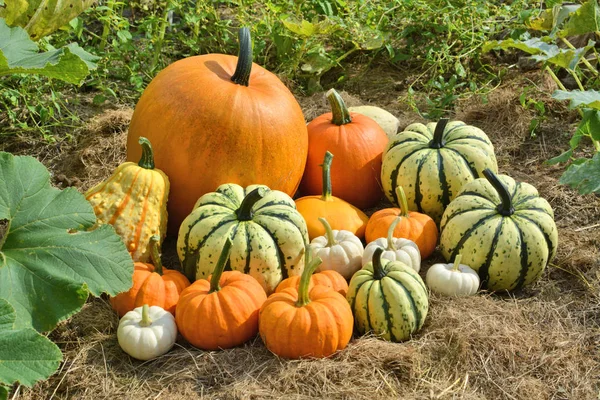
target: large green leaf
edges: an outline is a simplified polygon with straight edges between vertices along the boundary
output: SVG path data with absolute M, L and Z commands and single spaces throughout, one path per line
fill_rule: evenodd
M 2 384 L 7 385 L 17 382 L 27 386 L 32 386 L 36 381 L 47 378 L 57 369 L 62 358 L 61 350 L 52 342 L 31 328 L 13 329 L 16 316 L 15 311 L 5 299 L 0 298 L 0 320 L 13 322 L 0 326 L 0 389 Z M 0 391 L 0 399 L 2 394 Z
M 596 153 L 592 159 L 586 160 L 579 163 L 575 163 L 571 164 L 561 177 L 559 181 L 562 184 L 569 185 L 569 186 L 578 190 L 580 194 L 600 193 L 600 153 Z
M 4 18 L 9 26 L 21 26 L 28 32 L 32 39 L 37 40 L 55 31 L 63 26 L 93 4 L 96 0 L 11 0 L 6 2 L 5 7 L 0 9 L 0 17 Z
M 600 110 L 600 92 L 595 90 L 588 90 L 584 91 L 576 90 L 570 91 L 556 90 L 552 95 L 553 98 L 560 100 L 570 100 L 570 108 L 576 108 L 582 106 L 588 108 L 592 108 Z
M 589 0 L 576 11 L 572 14 L 562 30 L 557 33 L 561 37 L 581 35 L 598 31 L 600 30 L 600 7 L 598 4 L 598 0 Z
M 49 173 L 42 164 L 32 157 L 18 157 L 0 151 L 0 219 L 8 220 L 8 228 L 4 241 L 0 238 L 0 297 L 6 298 L 15 308 L 17 315 L 16 328 L 32 326 L 39 331 L 46 331 L 79 310 L 87 298 L 88 291 L 95 295 L 105 292 L 113 295 L 126 290 L 132 285 L 133 262 L 122 241 L 111 225 L 103 225 L 93 230 L 96 220 L 92 207 L 76 189 L 68 188 L 62 191 L 52 187 L 49 182 Z
M 96 68 L 95 61 L 100 58 L 90 54 L 74 43 L 62 48 L 40 53 L 37 44 L 30 39 L 26 31 L 19 27 L 9 27 L 4 20 L 0 17 L 0 76 L 4 75 L 20 73 L 38 74 L 53 78 L 61 79 L 70 83 L 78 84 L 88 75 L 89 71 Z

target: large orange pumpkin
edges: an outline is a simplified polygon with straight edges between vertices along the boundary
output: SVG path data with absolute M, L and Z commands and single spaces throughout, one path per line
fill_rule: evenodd
M 313 195 L 321 192 L 322 182 L 320 165 L 326 152 L 329 151 L 336 155 L 336 162 L 331 171 L 331 177 L 336 196 L 361 209 L 369 208 L 375 206 L 381 198 L 383 193 L 381 188 L 380 179 L 382 163 L 382 153 L 388 142 L 388 137 L 381 127 L 372 119 L 362 114 L 349 112 L 339 94 L 333 89 L 328 92 L 327 97 L 331 105 L 332 112 L 324 114 L 314 119 L 308 126 L 309 147 L 305 172 L 301 185 L 301 191 L 306 194 Z
M 155 150 L 155 165 L 166 173 L 171 183 L 168 205 L 169 220 L 168 227 L 169 234 L 177 234 L 181 222 L 191 211 L 196 201 L 201 195 L 213 191 L 222 183 L 236 183 L 244 187 L 253 184 L 264 184 L 274 190 L 280 190 L 291 196 L 297 189 L 305 167 L 308 145 L 307 128 L 301 108 L 291 93 L 277 76 L 252 62 L 252 51 L 249 30 L 243 27 L 240 31 L 240 57 L 218 54 L 210 54 L 186 58 L 173 63 L 158 74 L 147 87 L 136 106 L 129 129 L 127 148 L 127 160 L 137 160 L 141 156 L 137 138 L 144 135 L 151 141 Z

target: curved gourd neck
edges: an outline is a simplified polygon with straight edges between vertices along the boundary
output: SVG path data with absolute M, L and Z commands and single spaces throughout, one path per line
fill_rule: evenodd
M 231 252 L 232 243 L 229 237 L 226 240 L 218 260 L 215 268 L 212 274 L 210 284 L 210 289 L 209 293 L 217 292 L 217 291 L 221 290 L 220 284 L 220 279 L 223 273 Z
M 305 265 L 304 270 L 301 276 L 298 289 L 298 299 L 296 303 L 296 307 L 301 307 L 305 306 L 310 303 L 309 290 L 310 281 L 313 274 L 317 268 L 322 262 L 322 259 L 318 257 L 313 259 L 311 256 L 311 251 L 309 246 L 305 246 Z
M 348 110 L 342 98 L 337 91 L 331 88 L 326 95 L 328 100 L 330 104 L 332 115 L 332 123 L 339 126 L 347 124 L 352 122 L 352 119 Z
M 444 147 L 445 143 L 443 139 L 444 132 L 447 124 L 450 120 L 447 118 L 443 118 L 438 121 L 435 128 L 433 138 L 429 143 L 429 147 L 433 149 L 439 149 Z
M 332 195 L 331 172 L 331 167 L 333 156 L 331 152 L 327 151 L 324 157 L 323 164 L 321 164 L 322 170 L 322 198 L 325 202 L 331 200 Z
M 382 257 L 381 257 L 384 251 L 384 249 L 380 247 L 378 247 L 375 251 L 372 258 L 373 271 L 373 275 L 374 279 L 379 280 L 383 279 L 386 275 L 382 263 Z
M 502 202 L 495 208 L 502 216 L 509 216 L 515 213 L 514 207 L 512 203 L 512 199 L 507 187 L 500 180 L 488 167 L 483 172 L 483 174 L 488 181 L 494 188 L 498 194 Z
M 144 137 L 140 137 L 138 141 L 142 148 L 142 155 L 138 163 L 139 166 L 146 169 L 154 169 L 155 167 L 153 151 L 150 141 Z
M 150 239 L 149 245 L 149 249 L 152 262 L 154 266 L 154 272 L 162 276 L 164 271 L 160 254 L 160 235 L 153 235 Z
M 266 193 L 265 188 L 260 187 L 255 189 L 246 195 L 242 202 L 240 206 L 236 211 L 236 214 L 239 221 L 250 221 L 253 217 L 253 213 L 252 209 L 257 202 L 263 198 Z
M 249 86 L 249 81 L 252 68 L 252 47 L 250 31 L 246 26 L 239 29 L 239 46 L 238 60 L 235 72 L 231 78 L 231 81 L 242 86 Z

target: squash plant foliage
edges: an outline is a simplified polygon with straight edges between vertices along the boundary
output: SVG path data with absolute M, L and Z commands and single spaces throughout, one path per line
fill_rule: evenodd
M 535 32 L 543 32 L 545 36 L 520 38 L 524 40 L 510 39 L 485 43 L 483 50 L 516 48 L 530 54 L 532 59 L 544 63 L 544 68 L 552 77 L 560 89 L 555 91 L 551 97 L 560 100 L 569 100 L 571 108 L 579 110 L 582 119 L 569 143 L 570 148 L 561 154 L 547 161 L 548 165 L 572 161 L 560 178 L 560 183 L 576 188 L 581 194 L 600 193 L 600 92 L 587 89 L 584 84 L 597 84 L 600 80 L 598 57 L 595 47 L 595 42 L 590 39 L 584 47 L 576 48 L 568 38 L 588 34 L 595 34 L 600 38 L 600 6 L 597 0 L 589 0 L 582 4 L 557 4 L 547 9 L 537 17 L 529 20 L 528 27 Z M 572 76 L 579 89 L 568 91 L 558 78 L 552 68 L 564 69 Z M 575 151 L 586 136 L 590 140 L 596 153 L 590 158 L 575 156 Z M 596 54 L 589 60 L 585 57 L 592 53 Z M 567 48 L 556 45 L 560 40 Z
M 96 220 L 92 207 L 76 189 L 70 188 L 61 191 L 51 186 L 48 172 L 40 162 L 33 158 L 0 152 L 0 399 L 6 398 L 9 386 L 15 382 L 28 386 L 47 377 L 56 370 L 61 359 L 61 353 L 57 346 L 39 333 L 51 330 L 60 322 L 79 311 L 90 293 L 97 296 L 104 292 L 113 295 L 128 289 L 132 285 L 133 262 L 123 242 L 110 225 L 95 226 Z

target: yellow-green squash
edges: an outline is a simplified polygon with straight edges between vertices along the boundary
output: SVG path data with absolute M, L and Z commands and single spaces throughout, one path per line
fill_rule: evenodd
M 154 234 L 159 235 L 162 242 L 166 234 L 167 214 L 167 202 L 170 185 L 169 180 L 165 173 L 155 168 L 153 152 L 150 140 L 140 136 L 139 143 L 142 148 L 142 155 L 139 163 L 127 162 L 120 165 L 109 178 L 88 190 L 85 194 L 86 198 L 92 205 L 97 218 L 97 224 L 111 224 L 124 242 L 134 261 L 147 262 L 150 258 L 150 239 Z

